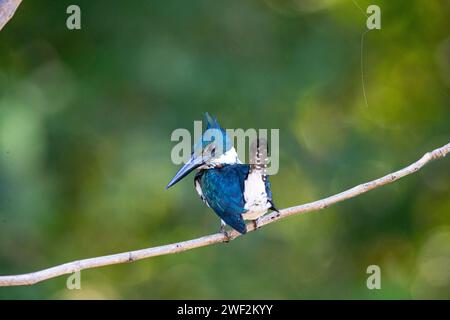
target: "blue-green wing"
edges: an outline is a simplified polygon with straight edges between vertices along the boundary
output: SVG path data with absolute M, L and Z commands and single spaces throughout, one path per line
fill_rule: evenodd
M 206 200 L 208 204 L 221 219 L 227 224 L 241 233 L 246 233 L 246 226 L 244 221 L 242 215 L 246 210 L 244 208 L 245 204 L 244 197 L 244 182 L 249 172 L 249 165 L 239 164 L 227 165 L 220 168 L 216 168 L 207 170 L 203 173 L 200 179 L 203 196 Z

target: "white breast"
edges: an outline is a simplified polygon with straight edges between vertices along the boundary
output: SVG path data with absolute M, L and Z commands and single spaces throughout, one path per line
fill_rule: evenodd
M 245 209 L 248 211 L 242 215 L 245 220 L 254 220 L 258 218 L 264 214 L 271 206 L 268 200 L 262 173 L 260 170 L 253 170 L 249 175 L 244 185 L 244 189 Z

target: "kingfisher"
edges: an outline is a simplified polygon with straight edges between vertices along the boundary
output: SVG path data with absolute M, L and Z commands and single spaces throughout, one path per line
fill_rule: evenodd
M 168 189 L 193 171 L 197 169 L 194 179 L 194 186 L 202 201 L 216 213 L 221 220 L 220 231 L 229 239 L 229 235 L 225 228 L 226 224 L 243 235 L 248 231 L 244 220 L 252 220 L 257 229 L 259 220 L 268 210 L 278 211 L 274 205 L 269 179 L 266 173 L 267 145 L 261 138 L 252 143 L 250 158 L 252 159 L 251 164 L 245 164 L 241 162 L 230 138 L 215 118 L 205 113 L 206 130 L 202 134 L 201 139 L 194 144 L 190 158 L 179 170 L 165 188 Z M 205 138 L 208 132 L 213 133 L 209 139 Z

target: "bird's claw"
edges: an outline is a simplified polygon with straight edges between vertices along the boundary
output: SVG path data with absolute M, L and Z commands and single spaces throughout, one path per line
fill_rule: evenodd
M 261 217 L 258 218 L 254 220 L 253 221 L 253 225 L 255 230 L 259 228 L 259 224 L 261 220 Z
M 227 230 L 226 232 L 225 225 L 221 225 L 220 229 L 220 233 L 222 233 L 226 238 L 225 242 L 227 243 L 230 242 L 231 238 L 230 234 L 228 232 Z

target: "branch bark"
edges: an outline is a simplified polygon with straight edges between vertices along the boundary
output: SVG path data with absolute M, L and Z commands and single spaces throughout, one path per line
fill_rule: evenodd
M 105 266 L 130 262 L 147 258 L 164 255 L 177 253 L 192 249 L 232 240 L 240 236 L 239 232 L 233 231 L 229 232 L 230 240 L 221 233 L 209 235 L 194 239 L 166 245 L 110 255 L 75 261 L 67 263 L 32 273 L 18 275 L 0 276 L 0 286 L 8 286 L 31 285 L 42 281 L 78 271 Z M 445 157 L 450 151 L 450 142 L 444 146 L 427 153 L 417 161 L 410 165 L 402 169 L 375 180 L 361 184 L 338 194 L 316 201 L 309 203 L 284 209 L 279 212 L 273 212 L 263 217 L 260 221 L 258 227 L 264 226 L 292 215 L 304 213 L 323 209 L 331 205 L 354 197 L 384 185 L 389 184 L 417 171 L 425 165 L 433 160 Z M 250 223 L 246 225 L 249 232 L 255 230 L 254 224 Z
M 13 16 L 16 10 L 22 1 L 23 0 L 0 0 L 0 32 L 6 24 Z

